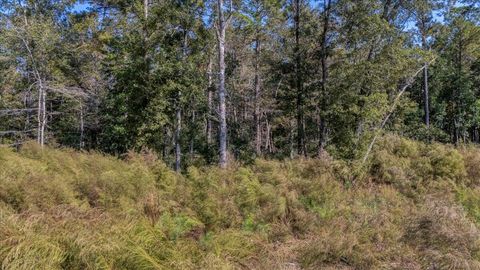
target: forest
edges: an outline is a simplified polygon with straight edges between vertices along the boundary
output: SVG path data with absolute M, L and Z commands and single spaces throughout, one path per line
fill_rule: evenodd
M 282 270 L 405 270 L 480 270 L 480 0 L 17 0 L 0 0 L 0 270 L 97 270 L 277 269 Z
M 402 0 L 327 0 L 161 1 L 148 0 L 140 1 L 107 0 L 82 2 L 67 0 L 11 1 L 3 0 L 0 9 L 0 131 L 2 145 L 18 146 L 31 139 L 41 144 L 99 151 L 120 156 L 130 150 L 150 149 L 159 154 L 162 160 L 178 171 L 193 165 L 219 164 L 226 167 L 228 160 L 248 163 L 259 157 L 279 159 L 327 155 L 346 160 L 363 160 L 379 136 L 389 132 L 424 142 L 461 143 L 478 143 L 480 139 L 480 17 L 478 1 Z

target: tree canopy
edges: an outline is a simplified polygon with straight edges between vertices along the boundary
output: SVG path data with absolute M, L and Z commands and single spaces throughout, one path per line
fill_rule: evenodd
M 387 131 L 427 142 L 437 141 L 451 143 L 480 142 L 480 5 L 478 1 L 412 0 L 247 0 L 243 1 L 149 0 L 123 1 L 119 0 L 79 2 L 71 0 L 12 1 L 1 0 L 0 8 L 0 143 L 17 145 L 34 138 L 38 143 L 97 150 L 120 155 L 131 149 L 150 148 L 178 170 L 192 164 L 224 163 L 233 159 L 249 162 L 257 157 L 275 158 L 314 157 L 326 154 L 345 159 L 355 160 L 363 158 L 377 135 Z

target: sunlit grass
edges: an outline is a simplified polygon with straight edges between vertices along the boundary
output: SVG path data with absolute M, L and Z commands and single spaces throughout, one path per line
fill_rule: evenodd
M 145 151 L 141 154 L 130 153 L 122 160 L 97 153 L 78 152 L 68 149 L 40 149 L 34 144 L 28 144 L 18 153 L 6 148 L 0 148 L 0 260 L 3 269 L 317 269 L 425 269 L 433 267 L 440 269 L 479 269 L 479 246 L 480 198 L 478 172 L 480 150 L 473 147 L 461 147 L 458 151 L 450 146 L 434 144 L 428 145 L 388 135 L 379 142 L 367 167 L 329 159 L 281 161 L 257 160 L 254 165 L 243 167 L 236 165 L 222 171 L 215 167 L 189 168 L 183 176 L 173 172 L 151 153 Z

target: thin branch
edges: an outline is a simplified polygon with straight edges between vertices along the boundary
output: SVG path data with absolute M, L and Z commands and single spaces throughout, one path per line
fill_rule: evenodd
M 377 131 L 369 145 L 365 154 L 362 160 L 363 165 L 366 161 L 378 137 L 378 131 L 383 129 L 384 127 L 395 110 L 399 102 L 401 97 L 409 86 L 414 82 L 414 78 L 427 66 L 431 64 L 435 59 L 435 58 L 429 62 L 425 64 L 419 69 L 408 79 L 406 83 L 401 89 L 394 100 L 392 106 L 391 106 L 389 111 L 377 129 Z
M 30 129 L 32 130 L 28 130 L 20 131 L 16 130 L 0 131 L 0 136 L 4 135 L 15 134 L 22 133 L 26 133 L 36 131 L 36 129 Z
M 39 109 L 37 108 L 27 108 L 23 109 L 8 109 L 0 110 L 0 116 L 6 116 L 20 114 L 26 112 L 35 111 Z

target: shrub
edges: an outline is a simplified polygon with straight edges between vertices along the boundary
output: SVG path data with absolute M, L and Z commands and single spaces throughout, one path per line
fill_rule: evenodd
M 467 184 L 475 186 L 480 186 L 480 150 L 478 147 L 470 146 L 467 145 L 460 148 L 460 152 L 463 157 L 464 162 L 467 176 L 468 178 Z
M 381 138 L 371 160 L 370 174 L 374 177 L 373 180 L 377 183 L 392 185 L 406 195 L 411 197 L 415 197 L 424 192 L 434 182 L 450 181 L 459 184 L 465 183 L 467 178 L 467 173 L 463 157 L 457 150 L 450 146 L 438 144 L 426 144 L 391 135 Z

